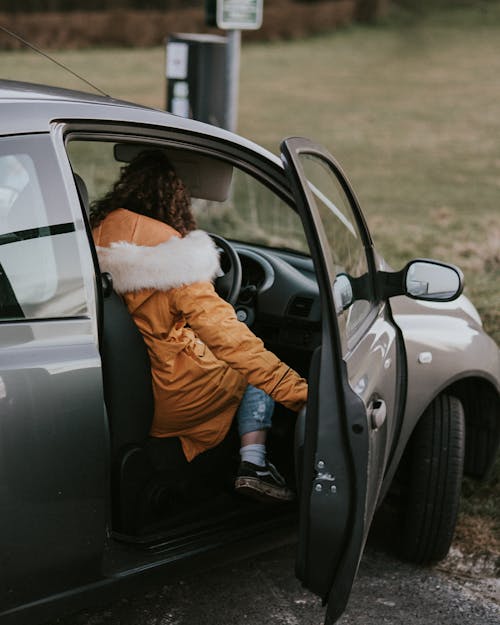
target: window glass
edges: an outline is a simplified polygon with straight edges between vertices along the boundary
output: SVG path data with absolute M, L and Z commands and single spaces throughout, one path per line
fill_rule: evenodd
M 227 199 L 222 202 L 199 200 L 193 199 L 193 208 L 199 227 L 208 231 L 212 231 L 225 237 L 246 242 L 308 254 L 308 247 L 300 217 L 288 205 L 263 184 L 248 174 L 235 168 L 233 172 L 231 188 Z
M 323 250 L 327 257 L 334 282 L 333 291 L 341 333 L 346 341 L 353 336 L 371 310 L 373 297 L 367 259 L 363 241 L 348 198 L 336 174 L 329 164 L 321 158 L 310 155 L 301 155 L 301 163 L 316 207 L 320 218 L 323 236 L 327 244 Z
M 72 140 L 67 145 L 67 152 L 74 171 L 85 181 L 90 203 L 102 197 L 111 188 L 113 184 L 119 177 L 121 167 L 126 163 L 115 161 L 114 150 L 115 143 L 110 141 L 86 141 Z
M 308 255 L 308 247 L 300 217 L 291 207 L 262 183 L 242 170 L 224 164 L 220 160 L 186 150 L 177 150 L 169 146 L 165 148 L 169 157 L 191 194 L 193 211 L 199 228 L 216 233 L 227 238 L 273 247 L 290 249 Z M 123 147 L 129 145 L 131 154 L 135 149 L 159 148 L 158 144 L 127 144 L 110 141 L 84 140 L 73 139 L 68 143 L 67 150 L 73 169 L 86 183 L 90 204 L 107 193 L 119 177 L 121 169 L 125 162 L 116 161 L 115 146 Z M 219 196 L 217 200 L 209 200 L 205 197 Z
M 46 136 L 37 136 L 0 140 L 0 319 L 35 318 L 50 318 L 64 316 L 77 316 L 86 313 L 85 294 L 81 272 L 74 224 L 68 218 L 61 205 L 61 196 L 64 191 L 50 143 Z

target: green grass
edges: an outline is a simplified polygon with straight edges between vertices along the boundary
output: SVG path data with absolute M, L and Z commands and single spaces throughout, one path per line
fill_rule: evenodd
M 466 275 L 466 290 L 482 315 L 487 331 L 500 341 L 500 1 L 478 2 L 472 8 L 420 14 L 418 20 L 403 13 L 377 27 L 354 27 L 329 35 L 301 41 L 244 45 L 242 55 L 239 119 L 239 132 L 276 152 L 282 138 L 293 134 L 309 136 L 326 145 L 344 167 L 356 190 L 379 251 L 397 268 L 414 256 L 435 257 L 458 264 Z M 61 51 L 55 56 L 114 96 L 161 108 L 164 103 L 164 49 Z M 0 53 L 0 76 L 81 88 L 80 84 L 46 61 L 29 53 Z M 499 528 L 500 470 L 498 464 L 493 478 L 478 497 L 469 497 L 465 508 L 470 512 L 483 511 Z
M 484 316 L 489 331 L 500 341 L 500 143 L 498 136 L 500 105 L 500 56 L 497 52 L 500 31 L 491 28 L 468 31 L 427 26 L 416 31 L 353 29 L 336 35 L 306 42 L 251 47 L 245 54 L 242 80 L 240 128 L 242 132 L 275 149 L 281 137 L 291 133 L 313 136 L 327 146 L 342 164 L 356 189 L 377 245 L 387 259 L 397 268 L 414 255 L 438 257 L 459 264 L 466 274 L 467 290 Z

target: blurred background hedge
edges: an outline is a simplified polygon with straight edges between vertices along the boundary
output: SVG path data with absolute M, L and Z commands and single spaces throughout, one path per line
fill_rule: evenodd
M 0 24 L 13 31 L 42 48 L 80 48 L 102 46 L 148 47 L 162 44 L 169 33 L 178 32 L 218 32 L 206 26 L 204 0 L 88 0 L 84 3 L 78 0 L 0 0 Z M 388 0 L 264 0 L 264 19 L 262 28 L 256 31 L 244 31 L 244 40 L 268 40 L 292 39 L 331 31 L 350 23 L 357 18 L 371 20 L 384 13 L 388 6 Z M 0 49 L 18 49 L 23 46 L 14 39 L 0 32 Z
M 46 49 L 70 49 L 107 46 L 140 47 L 149 47 L 163 44 L 168 34 L 178 32 L 218 32 L 205 24 L 205 0 L 85 0 L 0 0 L 0 24 L 17 33 L 34 44 Z M 487 5 L 489 0 L 264 0 L 264 19 L 262 27 L 256 31 L 245 31 L 243 35 L 246 41 L 260 40 L 264 41 L 294 39 L 329 32 L 356 21 L 373 22 L 395 10 L 417 18 L 434 9 L 456 9 L 460 7 L 475 5 Z M 21 49 L 22 44 L 0 31 L 0 49 Z

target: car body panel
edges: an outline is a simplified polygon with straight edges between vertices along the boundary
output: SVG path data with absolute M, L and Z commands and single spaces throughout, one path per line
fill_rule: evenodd
M 409 383 L 408 402 L 418 406 L 418 387 L 425 383 L 425 388 L 435 395 L 445 386 L 450 384 L 459 377 L 479 375 L 485 378 L 500 391 L 500 387 L 498 383 L 500 371 L 500 352 L 493 339 L 486 335 L 475 318 L 465 312 L 474 310 L 467 299 L 463 295 L 457 302 L 446 304 L 426 302 L 414 302 L 400 297 L 398 302 L 391 301 L 391 305 L 396 322 L 403 332 L 409 362 L 421 364 L 412 370 L 413 374 Z
M 480 379 L 488 383 L 496 395 L 497 408 L 491 408 L 496 415 L 496 426 L 490 429 L 490 436 L 497 436 L 500 424 L 500 351 L 494 340 L 483 331 L 477 311 L 464 295 L 453 302 L 439 303 L 417 301 L 404 297 L 392 298 L 390 302 L 395 321 L 402 333 L 408 366 L 407 396 L 402 423 L 401 439 L 407 441 L 429 403 L 442 392 L 465 380 Z M 386 474 L 381 496 L 385 496 L 389 489 L 405 447 L 400 443 L 396 450 Z M 484 463 L 491 467 L 493 457 Z
M 2 607 L 15 605 L 30 597 L 59 592 L 75 584 L 95 579 L 101 565 L 107 516 L 107 438 L 107 424 L 104 418 L 100 361 L 91 323 L 87 320 L 56 320 L 27 324 L 0 324 L 0 406 L 2 434 L 1 445 L 2 466 L 0 491 L 2 495 L 1 535 L 2 571 Z

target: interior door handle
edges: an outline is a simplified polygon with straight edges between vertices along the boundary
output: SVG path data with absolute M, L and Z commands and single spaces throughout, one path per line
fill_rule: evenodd
M 387 409 L 385 401 L 381 398 L 377 398 L 370 402 L 367 410 L 369 419 L 371 423 L 372 429 L 379 429 L 385 422 L 387 414 Z
M 101 272 L 101 279 L 103 298 L 109 298 L 113 291 L 113 282 L 112 275 L 108 272 Z

